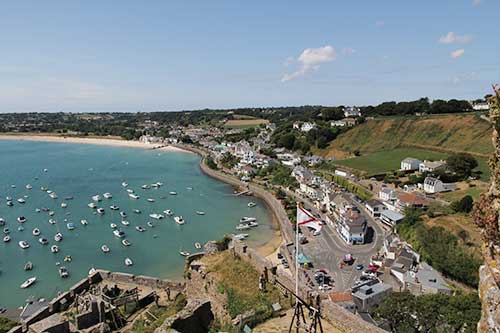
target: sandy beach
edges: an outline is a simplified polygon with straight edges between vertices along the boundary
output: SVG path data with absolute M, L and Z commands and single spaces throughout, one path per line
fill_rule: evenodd
M 137 141 L 133 141 L 108 138 L 91 138 L 73 137 L 61 136 L 39 135 L 31 134 L 27 135 L 19 134 L 0 134 L 0 140 L 27 141 L 52 142 L 59 143 L 72 143 L 83 144 L 102 145 L 120 147 L 125 147 L 149 149 L 157 149 L 163 151 L 172 151 L 190 153 L 190 151 L 169 145 L 155 144 L 148 144 Z

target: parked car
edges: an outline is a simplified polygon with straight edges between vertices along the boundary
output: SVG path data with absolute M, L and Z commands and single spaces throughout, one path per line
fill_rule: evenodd
M 357 265 L 356 266 L 356 270 L 363 270 L 364 266 L 365 265 L 359 264 Z

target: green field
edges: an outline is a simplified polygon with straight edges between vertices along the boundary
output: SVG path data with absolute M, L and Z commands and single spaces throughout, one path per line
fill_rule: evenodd
M 426 159 L 431 160 L 447 159 L 448 154 L 428 150 L 413 148 L 395 148 L 397 149 L 384 150 L 358 157 L 342 160 L 333 161 L 334 165 L 343 166 L 364 172 L 368 175 L 380 174 L 400 169 L 401 160 L 407 157 L 412 157 L 422 160 Z M 482 175 L 481 179 L 485 181 L 489 180 L 490 174 L 487 164 L 487 159 L 476 157 L 479 165 L 477 169 L 481 171 Z

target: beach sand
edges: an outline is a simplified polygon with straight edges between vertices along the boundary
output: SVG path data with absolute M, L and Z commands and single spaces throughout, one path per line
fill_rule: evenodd
M 157 149 L 163 151 L 171 151 L 191 153 L 193 152 L 169 145 L 155 144 L 148 144 L 137 141 L 124 140 L 104 137 L 100 138 L 95 137 L 91 138 L 61 136 L 59 136 L 28 134 L 27 135 L 21 134 L 0 134 L 0 140 L 30 141 L 52 142 L 61 143 L 72 143 L 83 144 L 102 145 L 120 147 L 125 147 L 149 149 Z

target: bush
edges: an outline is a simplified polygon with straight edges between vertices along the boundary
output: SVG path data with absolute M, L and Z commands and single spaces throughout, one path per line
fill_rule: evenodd
M 459 212 L 468 213 L 472 211 L 474 202 L 472 197 L 469 195 L 465 195 L 461 200 L 455 201 L 451 204 L 451 208 L 456 212 Z

